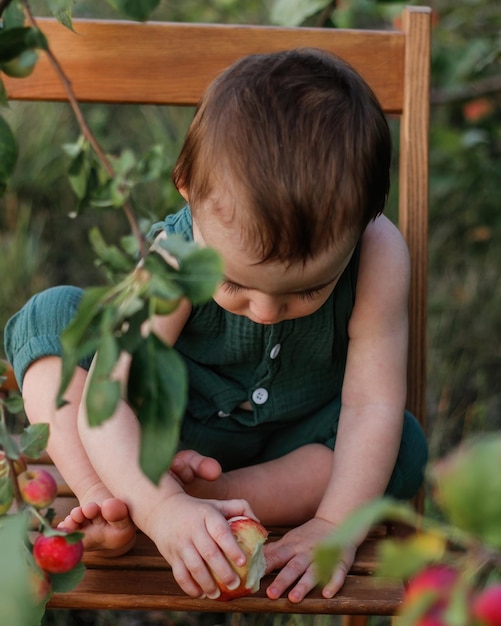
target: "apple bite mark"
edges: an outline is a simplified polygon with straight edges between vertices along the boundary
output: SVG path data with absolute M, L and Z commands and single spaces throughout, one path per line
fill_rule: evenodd
M 225 601 L 250 595 L 259 590 L 261 580 L 266 570 L 266 565 L 263 548 L 268 536 L 268 531 L 258 522 L 246 516 L 239 516 L 228 519 L 228 523 L 236 539 L 238 544 L 246 556 L 246 563 L 242 566 L 231 565 L 240 578 L 240 584 L 234 589 L 230 589 L 216 577 L 216 581 L 221 592 L 218 601 Z

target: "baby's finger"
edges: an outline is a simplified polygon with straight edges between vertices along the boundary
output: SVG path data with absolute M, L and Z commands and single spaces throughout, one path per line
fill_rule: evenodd
M 201 588 L 194 580 L 183 561 L 180 561 L 174 564 L 171 564 L 174 578 L 183 591 L 188 595 L 194 597 L 199 597 L 204 594 Z
M 218 593 L 219 587 L 214 588 L 214 579 L 225 586 L 230 590 L 236 589 L 240 584 L 240 578 L 226 557 L 217 545 L 213 542 L 210 543 L 204 542 L 196 546 L 209 569 L 212 580 L 210 585 L 205 585 L 200 579 L 199 581 L 208 597 L 214 599 Z
M 301 555 L 297 555 L 286 564 L 265 591 L 270 599 L 277 599 L 292 585 L 301 577 L 303 576 L 310 564 L 311 560 L 306 554 Z
M 289 591 L 288 597 L 289 601 L 294 603 L 298 603 L 302 601 L 307 594 L 316 586 L 316 581 L 313 569 L 312 567 L 309 567 L 304 574 L 290 592 Z
M 238 544 L 233 534 L 227 521 L 219 515 L 206 518 L 206 528 L 210 536 L 221 551 L 217 553 L 208 553 L 204 554 L 204 558 L 213 567 L 213 559 L 218 559 L 218 556 L 224 557 L 214 562 L 219 567 L 216 571 L 217 574 L 223 574 L 227 568 L 222 566 L 222 562 L 228 559 L 237 566 L 241 566 L 245 564 L 246 560 L 245 554 Z M 230 567 L 226 561 L 226 566 Z
M 322 591 L 322 596 L 326 598 L 331 598 L 340 590 L 344 583 L 349 570 L 353 562 L 350 556 L 347 557 L 339 562 L 329 582 L 324 587 Z
M 210 501 L 220 512 L 226 519 L 237 516 L 244 516 L 249 517 L 259 522 L 259 520 L 253 511 L 249 503 L 243 499 L 233 499 L 231 500 L 212 500 Z
M 173 566 L 173 573 L 178 583 L 185 592 L 194 597 L 198 597 L 203 594 L 210 598 L 214 599 L 219 596 L 219 590 L 215 581 L 204 559 L 195 546 L 190 546 L 183 551 L 182 560 L 177 566 Z

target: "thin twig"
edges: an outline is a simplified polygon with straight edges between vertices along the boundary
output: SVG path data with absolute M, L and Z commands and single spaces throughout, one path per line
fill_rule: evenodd
M 48 44 L 45 50 L 51 64 L 62 84 L 79 126 L 84 137 L 89 143 L 108 174 L 113 178 L 117 176 L 110 161 L 91 130 L 83 114 L 82 110 L 74 92 L 71 82 L 66 75 L 58 60 Z M 146 251 L 144 240 L 133 211 L 132 207 L 129 202 L 125 202 L 122 206 L 134 236 L 138 240 L 140 248 L 140 256 L 144 258 Z M 31 11 L 28 0 L 22 0 L 28 20 L 31 26 L 36 29 L 40 30 L 34 16 Z
M 332 0 L 322 11 L 317 20 L 316 27 L 324 27 L 327 21 L 331 16 L 333 12 L 337 6 L 337 0 Z
M 501 76 L 497 75 L 493 75 L 482 78 L 463 86 L 453 88 L 441 89 L 437 88 L 432 90 L 431 95 L 431 105 L 437 105 L 448 104 L 467 100 L 472 98 L 476 98 L 501 92 Z

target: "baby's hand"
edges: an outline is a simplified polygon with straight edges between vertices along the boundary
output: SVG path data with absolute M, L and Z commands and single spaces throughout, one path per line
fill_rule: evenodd
M 270 599 L 277 599 L 292 585 L 296 583 L 289 593 L 288 598 L 291 602 L 298 603 L 315 587 L 316 582 L 313 565 L 313 549 L 334 530 L 334 525 L 320 518 L 314 518 L 304 524 L 286 533 L 279 541 L 270 543 L 265 546 L 265 554 L 268 572 L 282 568 L 267 590 L 267 594 Z M 355 557 L 356 547 L 350 547 L 345 553 L 341 562 L 336 565 L 330 580 L 323 589 L 322 595 L 327 598 L 333 597 L 342 586 Z
M 176 493 L 165 500 L 155 511 L 155 519 L 152 524 L 152 532 L 147 532 L 172 568 L 174 577 L 182 589 L 189 595 L 195 597 L 205 596 L 213 600 L 221 594 L 214 578 L 216 577 L 231 589 L 238 587 L 240 580 L 228 561 L 238 566 L 245 564 L 246 558 L 233 536 L 227 521 L 230 517 L 241 515 L 255 517 L 248 503 L 243 500 L 201 500 L 183 493 Z

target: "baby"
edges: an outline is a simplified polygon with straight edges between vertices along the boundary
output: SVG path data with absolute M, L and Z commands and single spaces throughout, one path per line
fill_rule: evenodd
M 97 428 L 89 428 L 85 411 L 86 378 L 93 357 L 82 360 L 66 395 L 70 403 L 56 411 L 55 400 L 61 374 L 59 335 L 75 314 L 82 291 L 73 287 L 56 287 L 33 297 L 6 327 L 6 347 L 23 392 L 28 419 L 50 423 L 49 453 L 80 502 L 63 524 L 86 531 L 86 549 L 100 549 L 113 556 L 131 548 L 137 527 L 148 535 L 171 565 L 177 582 L 188 595 L 216 598 L 219 593 L 214 574 L 230 588 L 239 584 L 228 560 L 241 565 L 245 558 L 228 528 L 227 517 L 244 514 L 257 517 L 263 523 L 295 526 L 279 541 L 265 546 L 268 571 L 279 570 L 266 592 L 272 600 L 287 592 L 291 602 L 300 602 L 316 583 L 312 561 L 313 548 L 360 505 L 385 493 L 401 498 L 413 497 L 421 485 L 427 457 L 426 441 L 416 419 L 405 411 L 408 323 L 409 257 L 401 233 L 382 213 L 388 195 L 391 142 L 387 122 L 374 94 L 356 71 L 340 59 L 316 49 L 297 50 L 245 57 L 226 70 L 211 84 L 198 107 L 173 173 L 174 182 L 188 204 L 156 227 L 162 237 L 176 235 L 218 251 L 224 263 L 224 278 L 210 302 L 195 307 L 185 300 L 174 313 L 154 319 L 153 332 L 178 350 L 189 372 L 189 396 L 177 454 L 158 486 L 151 483 L 138 467 L 139 425 L 125 398 L 112 418 Z M 357 546 L 350 547 L 321 592 L 330 598 L 339 590 L 352 563 Z M 130 357 L 122 356 L 116 373 L 126 382 Z

